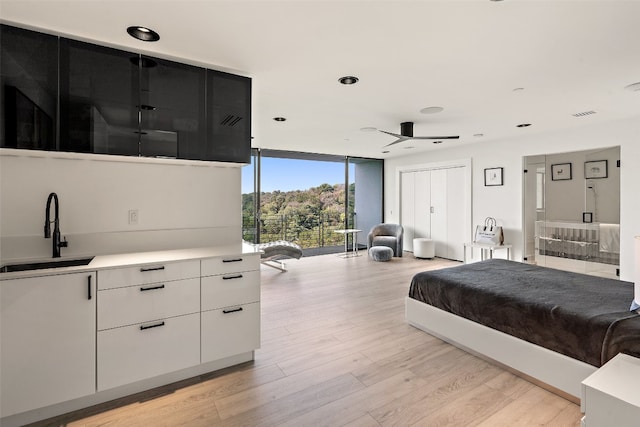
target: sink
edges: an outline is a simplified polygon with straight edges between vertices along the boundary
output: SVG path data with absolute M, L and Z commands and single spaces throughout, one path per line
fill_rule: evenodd
M 87 257 L 89 258 L 70 259 L 50 260 L 28 263 L 7 264 L 0 267 L 0 273 L 27 271 L 43 269 L 67 267 L 88 265 L 92 261 L 94 257 Z

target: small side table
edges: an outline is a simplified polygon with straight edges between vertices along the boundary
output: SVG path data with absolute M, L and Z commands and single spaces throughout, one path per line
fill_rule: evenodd
M 354 256 L 352 257 L 358 256 L 357 243 L 357 233 L 363 232 L 362 230 L 356 229 L 342 229 L 333 231 L 337 233 L 344 234 L 345 240 L 345 252 L 339 256 L 344 258 Z M 350 255 L 348 252 L 348 237 L 350 233 L 352 236 L 352 252 Z
M 637 426 L 640 415 L 640 397 L 638 393 L 638 384 L 634 381 L 640 374 L 640 359 L 621 353 L 610 360 L 582 382 L 581 409 L 585 414 L 581 424 L 591 427 L 602 427 L 615 426 L 620 427 Z
M 470 248 L 471 253 L 471 257 L 473 257 L 473 248 L 479 248 L 481 251 L 481 260 L 489 259 L 493 259 L 493 252 L 502 249 L 506 249 L 507 253 L 507 259 L 510 260 L 510 251 L 512 247 L 512 244 L 493 245 L 489 244 L 485 244 L 473 242 L 464 243 L 464 251 L 463 260 L 466 265 L 467 261 L 467 248 Z

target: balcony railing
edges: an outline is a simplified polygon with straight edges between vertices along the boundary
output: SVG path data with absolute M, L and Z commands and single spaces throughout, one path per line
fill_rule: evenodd
M 256 229 L 253 216 L 243 216 L 243 240 L 259 243 L 283 240 L 294 242 L 300 245 L 303 249 L 318 248 L 329 246 L 339 246 L 344 245 L 344 235 L 334 232 L 334 230 L 345 228 L 344 215 L 336 214 L 324 214 L 317 216 L 289 215 L 262 215 L 260 219 L 260 242 L 256 242 Z

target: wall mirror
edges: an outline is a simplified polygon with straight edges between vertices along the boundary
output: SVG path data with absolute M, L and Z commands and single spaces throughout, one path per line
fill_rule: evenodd
M 620 223 L 620 146 L 599 149 L 523 157 L 523 230 L 524 236 L 523 261 L 537 265 L 613 278 L 619 278 Z M 558 165 L 562 165 L 562 171 L 571 170 L 571 174 L 558 175 Z

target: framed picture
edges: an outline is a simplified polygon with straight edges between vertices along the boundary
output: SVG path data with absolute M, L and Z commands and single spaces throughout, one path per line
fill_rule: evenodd
M 585 162 L 585 179 L 608 178 L 608 160 L 600 160 L 598 161 L 589 161 Z
M 502 166 L 497 168 L 488 168 L 484 169 L 484 186 L 503 186 L 503 170 Z
M 572 180 L 572 163 L 563 163 L 561 164 L 551 164 L 551 173 L 553 181 L 564 180 Z

